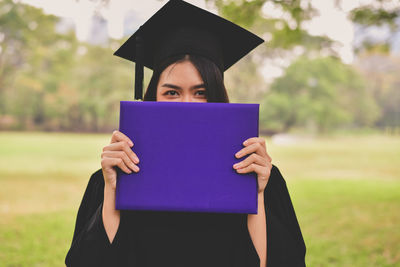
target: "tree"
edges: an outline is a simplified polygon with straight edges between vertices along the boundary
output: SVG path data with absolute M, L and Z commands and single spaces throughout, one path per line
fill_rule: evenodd
M 365 52 L 359 56 L 356 62 L 356 65 L 360 70 L 367 82 L 367 89 L 374 98 L 382 111 L 382 114 L 379 119 L 375 122 L 375 126 L 381 128 L 393 128 L 400 127 L 400 80 L 399 76 L 400 68 L 400 58 L 391 56 L 384 53 L 373 52 Z
M 389 29 L 392 34 L 388 34 L 385 40 L 381 40 L 378 42 L 370 38 L 367 38 L 362 42 L 360 47 L 356 47 L 356 51 L 370 50 L 377 46 L 389 52 L 392 44 L 393 44 L 392 39 L 395 33 L 399 31 L 400 27 L 400 23 L 399 19 L 400 15 L 400 2 L 397 0 L 376 0 L 366 4 L 358 7 L 354 9 L 350 12 L 350 17 L 354 23 L 356 23 L 361 31 L 366 31 L 372 27 L 377 27 Z
M 0 12 L 6 12 L 0 18 L 1 51 L 0 56 L 0 125 L 4 115 L 13 118 L 14 124 L 10 124 L 11 129 L 94 131 L 116 129 L 118 124 L 119 100 L 132 99 L 132 65 L 112 57 L 113 51 L 110 47 L 119 45 L 123 42 L 119 40 L 112 40 L 103 47 L 86 44 L 78 42 L 73 32 L 62 34 L 57 33 L 56 28 L 58 21 L 56 17 L 43 14 L 42 10 L 8 0 L 0 3 Z
M 38 63 L 41 57 L 40 51 L 35 49 L 38 46 L 44 46 L 52 44 L 56 40 L 55 36 L 49 33 L 54 32 L 54 27 L 57 20 L 54 16 L 44 16 L 40 10 L 26 5 L 16 4 L 10 0 L 5 0 L 0 2 L 0 89 L 0 115 L 4 114 L 9 107 L 6 100 L 13 89 L 13 84 L 16 73 L 22 69 L 32 67 L 26 64 L 29 59 L 32 63 Z
M 265 96 L 261 106 L 260 122 L 262 128 L 285 132 L 296 126 L 305 127 L 308 125 L 315 125 L 320 132 L 325 132 L 339 126 L 365 126 L 372 125 L 379 115 L 379 110 L 371 95 L 366 91 L 366 86 L 363 80 L 357 72 L 349 66 L 342 63 L 338 59 L 330 57 L 323 58 L 309 59 L 305 57 L 301 58 L 288 67 L 284 76 L 277 79 L 271 86 L 270 90 Z

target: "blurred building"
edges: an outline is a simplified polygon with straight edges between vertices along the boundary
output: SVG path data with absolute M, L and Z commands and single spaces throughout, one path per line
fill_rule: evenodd
M 97 45 L 103 45 L 107 43 L 108 43 L 109 37 L 107 24 L 109 23 L 104 18 L 99 15 L 94 15 L 91 19 L 90 27 L 86 41 L 92 44 Z
M 131 35 L 138 29 L 142 22 L 139 18 L 140 16 L 134 10 L 130 10 L 128 11 L 127 11 L 124 17 L 123 24 L 123 35 L 125 36 L 129 36 Z

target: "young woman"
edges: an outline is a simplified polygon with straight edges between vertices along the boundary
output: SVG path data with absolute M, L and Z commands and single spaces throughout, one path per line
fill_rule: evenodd
M 127 173 L 140 172 L 140 156 L 134 153 L 134 142 L 121 132 L 113 131 L 110 144 L 103 148 L 101 164 L 102 168 L 93 174 L 89 182 L 78 213 L 72 245 L 66 258 L 66 266 L 247 266 L 304 266 L 305 246 L 293 207 L 284 181 L 277 167 L 272 164 L 263 138 L 253 137 L 243 141 L 243 148 L 234 155 L 243 160 L 232 166 L 238 173 L 256 172 L 258 182 L 258 214 L 229 214 L 207 213 L 133 211 L 120 211 L 115 209 L 115 193 L 118 168 Z M 204 102 L 229 102 L 223 81 L 223 68 L 219 65 L 220 61 L 210 56 L 210 51 L 194 52 L 196 44 L 189 40 L 190 44 L 157 59 L 152 67 L 154 71 L 144 98 L 145 101 Z M 176 47 L 176 38 L 172 38 L 172 45 L 164 43 L 162 47 Z M 179 1 L 178 5 L 187 5 Z

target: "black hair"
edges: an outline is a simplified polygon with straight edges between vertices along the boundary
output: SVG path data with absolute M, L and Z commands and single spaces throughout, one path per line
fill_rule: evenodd
M 202 78 L 205 85 L 205 91 L 207 102 L 216 102 L 229 103 L 229 99 L 226 90 L 223 80 L 223 74 L 217 66 L 217 65 L 210 60 L 204 57 L 196 55 L 180 55 L 174 56 L 168 58 L 162 62 L 154 69 L 152 77 L 150 81 L 143 100 L 146 101 L 156 101 L 157 93 L 157 87 L 161 74 L 166 68 L 172 64 L 186 61 L 190 61 L 195 67 L 199 72 Z

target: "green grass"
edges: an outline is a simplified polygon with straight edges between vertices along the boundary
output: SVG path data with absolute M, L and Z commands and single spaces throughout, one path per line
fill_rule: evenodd
M 340 136 L 311 139 L 302 139 L 292 145 L 277 145 L 267 138 L 267 147 L 275 165 L 279 167 L 287 182 L 307 247 L 307 266 L 400 266 L 400 138 L 373 134 L 375 135 Z M 109 142 L 110 135 L 43 133 L 18 133 L 0 132 L 0 266 L 63 266 L 64 257 L 70 245 L 77 210 L 90 174 L 100 167 L 100 155 L 102 147 Z
M 84 191 L 91 173 L 100 168 L 100 156 L 102 147 L 108 143 L 110 138 L 108 135 L 86 135 L 51 133 L 0 133 L 0 266 L 63 266 L 64 259 L 71 242 L 76 215 Z

